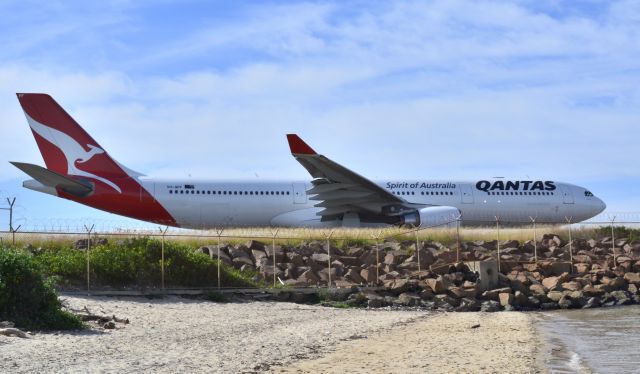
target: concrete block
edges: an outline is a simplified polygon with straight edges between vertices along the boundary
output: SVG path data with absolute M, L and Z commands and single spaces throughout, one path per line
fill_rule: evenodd
M 489 260 L 485 261 L 478 261 L 468 262 L 464 263 L 469 267 L 470 270 L 475 272 L 479 274 L 479 279 L 477 283 L 480 292 L 494 289 L 498 287 L 498 275 L 497 262 L 494 260 Z

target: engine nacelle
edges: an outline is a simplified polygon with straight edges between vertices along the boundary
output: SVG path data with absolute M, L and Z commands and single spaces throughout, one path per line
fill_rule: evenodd
M 416 227 L 431 227 L 442 226 L 450 223 L 454 223 L 460 216 L 460 212 L 457 208 L 448 206 L 437 206 L 435 207 L 431 207 L 423 208 L 414 212 L 405 214 L 401 220 L 400 225 L 404 225 Z

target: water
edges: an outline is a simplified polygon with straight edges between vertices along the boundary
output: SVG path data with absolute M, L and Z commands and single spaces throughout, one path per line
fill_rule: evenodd
M 604 308 L 595 309 L 545 312 L 540 314 L 539 326 L 547 341 L 545 362 L 551 373 L 640 373 L 640 356 L 638 352 L 640 345 L 640 306 L 628 306 L 624 307 Z

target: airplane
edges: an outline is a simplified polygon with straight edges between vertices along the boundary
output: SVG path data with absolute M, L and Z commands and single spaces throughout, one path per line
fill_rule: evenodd
M 10 162 L 33 179 L 23 182 L 23 187 L 69 200 L 111 213 L 158 224 L 191 229 L 205 229 L 246 226 L 297 227 L 378 227 L 390 226 L 431 227 L 455 224 L 479 226 L 495 225 L 496 221 L 506 225 L 530 224 L 533 220 L 542 224 L 562 224 L 570 220 L 574 223 L 594 217 L 605 209 L 605 203 L 583 187 L 551 180 L 509 180 L 494 178 L 472 181 L 394 180 L 372 181 L 316 152 L 296 134 L 287 134 L 291 155 L 311 174 L 311 181 L 266 181 L 153 179 L 126 167 L 115 160 L 48 94 L 18 92 L 17 96 L 44 160 L 46 167 L 20 162 Z

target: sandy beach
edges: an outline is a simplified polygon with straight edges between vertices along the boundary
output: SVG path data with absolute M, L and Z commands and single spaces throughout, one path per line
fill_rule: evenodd
M 73 309 L 88 308 L 92 313 L 128 318 L 131 324 L 117 324 L 114 330 L 93 329 L 79 332 L 36 333 L 28 339 L 0 336 L 0 372 L 250 372 L 263 371 L 286 372 L 461 372 L 507 372 L 518 373 L 537 372 L 538 338 L 528 315 L 519 313 L 436 313 L 430 312 L 348 309 L 339 309 L 288 303 L 262 302 L 232 303 L 223 304 L 172 297 L 156 300 L 141 298 L 65 297 L 65 302 Z

